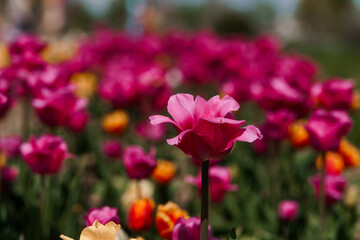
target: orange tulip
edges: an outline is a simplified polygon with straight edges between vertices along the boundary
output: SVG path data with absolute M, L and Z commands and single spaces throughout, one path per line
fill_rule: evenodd
M 132 204 L 132 205 L 129 212 L 127 222 L 130 229 L 137 231 L 149 229 L 152 226 L 153 222 L 153 217 L 152 213 L 155 207 L 155 202 L 151 199 L 141 199 L 136 201 Z
M 102 121 L 102 126 L 105 131 L 112 134 L 121 134 L 127 127 L 129 123 L 129 116 L 127 112 L 122 110 L 117 110 L 105 115 Z
M 189 217 L 188 213 L 184 210 L 180 209 L 178 205 L 172 202 L 168 202 L 167 204 L 163 205 L 159 205 L 156 214 L 156 227 L 159 234 L 162 238 L 170 240 L 172 236 L 172 232 L 176 221 L 180 218 L 182 217 L 186 219 L 190 218 Z
M 176 168 L 175 164 L 170 161 L 164 160 L 165 159 L 160 159 L 158 160 L 157 161 L 157 165 L 153 172 L 152 173 L 152 177 L 157 183 L 162 184 L 166 184 L 173 179 L 174 176 L 176 172 Z
M 344 169 L 344 161 L 343 157 L 339 154 L 335 152 L 326 152 L 325 158 L 326 164 L 325 163 L 326 169 L 326 173 L 333 174 L 341 174 Z M 323 161 L 322 156 L 319 156 L 316 161 L 316 165 L 319 170 L 323 165 Z
M 344 139 L 341 140 L 339 150 L 338 150 L 344 159 L 345 165 L 350 167 L 354 167 L 359 165 L 360 161 L 360 153 L 359 149 L 344 138 Z
M 353 93 L 352 101 L 351 102 L 350 109 L 355 110 L 356 110 L 360 109 L 360 92 L 356 90 Z
M 301 121 L 296 121 L 291 124 L 289 128 L 289 139 L 292 145 L 293 146 L 297 148 L 303 147 L 309 144 L 309 135 L 305 127 L 305 123 L 304 122 L 300 120 Z
M 89 72 L 85 72 L 81 73 L 77 73 L 72 75 L 70 81 L 76 85 L 76 87 L 75 94 L 79 97 L 88 98 L 92 96 L 95 92 L 97 89 L 97 79 L 95 75 L 93 73 Z

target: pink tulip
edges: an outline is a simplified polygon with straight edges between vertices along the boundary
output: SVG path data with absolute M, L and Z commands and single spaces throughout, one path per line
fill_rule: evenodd
M 68 147 L 61 137 L 50 135 L 43 135 L 37 139 L 32 136 L 28 142 L 23 143 L 20 147 L 20 151 L 22 156 L 27 164 L 33 172 L 41 174 L 54 174 L 60 169 L 62 162 L 70 155 L 67 151 Z
M 9 166 L 1 168 L 1 177 L 3 181 L 10 182 L 14 182 L 17 178 L 19 171 L 18 167 L 16 166 Z
M 314 87 L 316 88 L 313 91 L 314 97 L 323 108 L 328 109 L 345 109 L 343 110 L 349 109 L 352 101 L 353 92 L 354 88 L 354 82 L 350 80 L 330 79 L 322 84 Z
M 152 172 L 155 168 L 157 164 L 155 160 L 155 149 L 151 147 L 149 154 L 146 154 L 144 150 L 139 146 L 134 145 L 132 146 L 128 146 L 124 151 L 123 155 L 122 160 L 125 166 L 127 173 L 130 178 L 138 179 L 147 178 L 151 175 Z
M 35 53 L 39 53 L 41 50 L 45 48 L 46 44 L 40 40 L 37 36 L 28 34 L 23 34 L 25 35 L 20 35 L 15 41 L 11 43 L 9 47 L 10 53 L 13 56 L 23 55 L 26 51 L 30 51 Z
M 239 104 L 232 98 L 228 96 L 224 96 L 221 100 L 219 96 L 216 96 L 207 101 L 198 95 L 195 100 L 193 96 L 189 94 L 177 94 L 170 97 L 168 104 L 168 111 L 175 120 L 159 115 L 155 115 L 150 117 L 151 124 L 156 125 L 162 123 L 171 123 L 177 129 L 178 133 L 176 137 L 167 140 L 169 145 L 175 145 L 191 158 L 197 162 L 213 159 L 218 160 L 224 159 L 231 151 L 234 145 L 235 141 L 241 141 L 252 142 L 263 137 L 260 132 L 256 127 L 251 125 L 241 128 L 245 121 L 240 121 L 234 120 L 231 112 L 239 110 Z
M 228 191 L 235 191 L 239 188 L 238 187 L 237 185 L 232 185 L 231 182 L 231 177 L 228 168 L 218 166 L 214 166 L 209 169 L 210 196 L 212 201 L 215 202 L 222 202 L 225 196 Z M 201 193 L 201 173 L 199 173 L 196 178 L 191 176 L 187 176 L 186 179 L 187 182 L 194 184 L 199 188 L 199 193 Z
M 200 218 L 196 217 L 192 217 L 186 220 L 182 217 L 182 218 L 178 219 L 175 224 L 173 229 L 172 236 L 172 240 L 200 240 L 200 225 L 201 221 Z M 209 239 L 214 240 L 218 240 L 218 238 L 211 237 L 210 231 L 210 224 L 209 226 Z
M 57 126 L 69 126 L 75 130 L 81 130 L 85 125 L 87 121 L 87 117 L 85 111 L 87 104 L 87 99 L 79 98 L 74 95 L 75 85 L 69 85 L 67 86 L 53 91 L 46 89 L 42 89 L 42 96 L 33 100 L 32 103 L 36 113 L 44 123 L 52 127 Z
M 107 140 L 109 141 L 105 141 L 102 145 L 102 150 L 105 154 L 108 157 L 113 159 L 120 158 L 122 150 L 122 148 L 120 142 L 115 140 Z
M 0 138 L 0 151 L 3 151 L 7 157 L 15 157 L 19 155 L 20 151 L 20 146 L 22 142 L 22 138 L 20 136 L 14 135 L 12 136 L 8 136 Z
M 297 218 L 299 209 L 299 204 L 295 201 L 289 200 L 285 200 L 281 202 L 280 201 L 278 208 L 278 215 L 281 220 L 288 221 L 293 221 Z
M 88 215 L 84 216 L 84 220 L 87 226 L 92 226 L 93 222 L 95 222 L 95 220 L 99 221 L 100 223 L 104 225 L 109 222 L 112 221 L 116 224 L 120 224 L 120 219 L 118 215 L 118 211 L 117 208 L 111 208 L 107 206 L 100 208 L 93 208 L 89 210 Z
M 332 204 L 337 202 L 342 199 L 343 195 L 347 182 L 343 175 L 326 175 L 325 178 L 325 196 L 327 204 L 331 205 Z M 320 196 L 320 192 L 321 178 L 320 174 L 318 174 L 309 179 L 310 184 L 313 186 L 316 197 L 319 198 Z
M 146 123 L 140 123 L 136 125 L 136 131 L 139 135 L 140 137 L 154 141 L 158 141 L 164 137 L 166 130 L 165 126 L 161 125 L 153 125 L 148 122 L 144 122 Z
M 310 136 L 310 143 L 316 150 L 321 151 L 331 151 L 329 150 L 337 151 L 340 143 L 341 138 L 345 136 L 350 130 L 352 126 L 352 122 L 350 118 L 346 112 L 337 110 L 330 111 L 326 111 L 322 109 L 318 109 L 312 113 L 306 125 L 306 128 Z

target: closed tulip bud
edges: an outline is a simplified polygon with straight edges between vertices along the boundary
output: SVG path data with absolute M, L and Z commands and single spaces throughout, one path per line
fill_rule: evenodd
M 355 167 L 359 165 L 360 163 L 360 150 L 354 145 L 344 138 L 343 138 L 340 143 L 340 146 L 338 151 L 342 156 L 344 160 L 346 166 L 351 167 Z
M 37 139 L 32 136 L 29 141 L 22 144 L 20 148 L 20 151 L 23 158 L 32 171 L 39 174 L 54 174 L 58 171 L 61 166 L 63 161 L 69 156 L 67 149 L 68 148 L 66 143 L 61 137 L 50 135 L 43 135 Z
M 18 156 L 20 152 L 20 146 L 22 142 L 22 138 L 20 136 L 14 135 L 12 136 L 8 136 L 0 138 L 0 151 L 3 151 L 6 155 L 9 158 Z
M 172 235 L 172 240 L 200 240 L 200 225 L 201 221 L 200 218 L 196 217 L 192 217 L 188 219 L 182 218 L 178 219 L 175 224 Z M 208 228 L 209 230 L 209 240 L 218 240 L 217 238 L 211 237 L 210 231 L 211 233 L 210 224 Z
M 164 239 L 171 240 L 172 234 L 173 229 L 176 221 L 182 217 L 187 220 L 189 217 L 187 212 L 181 209 L 180 209 L 178 205 L 172 202 L 168 202 L 167 204 L 158 206 L 156 214 L 156 228 L 160 236 Z
M 153 222 L 153 211 L 155 207 L 155 202 L 151 199 L 141 199 L 136 201 L 135 201 L 130 208 L 128 215 L 127 223 L 129 228 L 135 231 L 147 230 L 148 229 L 152 226 Z
M 102 145 L 102 150 L 105 154 L 108 157 L 112 159 L 120 158 L 122 152 L 122 148 L 120 142 L 115 140 L 107 140 L 109 141 L 105 141 Z
M 76 87 L 75 93 L 78 97 L 89 98 L 96 92 L 97 88 L 97 81 L 96 77 L 93 73 L 89 72 L 86 72 L 82 73 L 77 73 L 73 74 L 70 80 Z
M 155 157 L 155 149 L 151 147 L 149 154 L 145 154 L 147 153 L 139 146 L 133 145 L 135 146 L 128 146 L 124 151 L 123 155 L 122 160 L 125 166 L 126 170 L 127 173 L 130 178 L 139 179 L 145 178 L 149 177 L 155 168 L 157 164 L 157 163 L 154 157 Z
M 308 145 L 309 143 L 309 134 L 306 129 L 305 127 L 305 123 L 302 121 L 296 121 L 289 125 L 289 139 L 292 146 L 296 148 L 300 148 Z
M 115 111 L 104 116 L 104 117 L 102 121 L 102 126 L 105 131 L 112 134 L 121 134 L 127 127 L 129 123 L 129 118 L 128 113 L 122 110 L 117 110 Z
M 352 126 L 352 122 L 348 114 L 344 111 L 332 110 L 334 111 L 326 111 L 322 109 L 318 109 L 311 115 L 306 125 L 306 128 L 310 136 L 310 143 L 312 147 L 316 150 L 321 151 L 336 151 L 338 150 L 341 138 L 345 136 L 350 130 Z
M 18 167 L 16 166 L 8 166 L 10 167 L 5 167 L 1 168 L 1 177 L 3 181 L 10 182 L 14 182 L 17 178 L 19 171 Z
M 160 159 L 158 160 L 157 161 L 157 165 L 153 172 L 152 172 L 151 176 L 157 183 L 162 184 L 166 184 L 170 182 L 173 178 L 175 175 L 176 171 L 176 167 L 174 163 L 173 162 L 161 159 Z
M 325 195 L 326 203 L 330 205 L 335 203 L 339 201 L 343 198 L 343 193 L 345 189 L 347 182 L 345 178 L 341 175 L 326 175 L 325 178 Z M 315 193 L 316 198 L 320 198 L 320 190 L 321 176 L 318 174 L 309 179 L 310 184 L 312 185 Z
M 297 202 L 295 201 L 289 200 L 285 200 L 281 202 L 280 201 L 278 208 L 278 215 L 281 220 L 286 221 L 293 221 L 297 218 L 298 214 L 299 206 Z
M 335 175 L 340 174 L 343 172 L 344 168 L 344 161 L 343 157 L 339 154 L 335 152 L 326 152 L 325 157 L 325 170 L 327 174 L 333 174 Z M 322 156 L 318 156 L 318 157 L 316 160 L 316 165 L 319 170 L 323 165 L 323 161 Z
M 117 208 L 111 208 L 107 206 L 100 208 L 91 208 L 86 216 L 84 216 L 84 220 L 87 226 L 92 226 L 96 219 L 99 222 L 104 225 L 109 222 L 115 222 L 113 223 L 118 224 L 120 223 L 120 219 L 118 215 L 118 211 Z

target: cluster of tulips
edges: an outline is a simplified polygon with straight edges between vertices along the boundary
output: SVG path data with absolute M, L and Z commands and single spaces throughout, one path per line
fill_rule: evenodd
M 344 169 L 359 166 L 360 152 L 346 137 L 353 125 L 349 112 L 360 109 L 360 96 L 352 80 L 335 78 L 319 81 L 317 65 L 302 56 L 283 52 L 277 39 L 266 36 L 251 40 L 240 37 L 222 38 L 206 31 L 192 34 L 175 31 L 162 35 L 145 35 L 137 38 L 106 29 L 99 29 L 92 36 L 67 42 L 45 42 L 35 35 L 20 35 L 10 43 L 2 44 L 0 74 L 0 118 L 9 119 L 12 115 L 6 116 L 10 109 L 22 105 L 24 115 L 18 116 L 23 124 L 22 135 L 2 136 L 0 140 L 1 199 L 15 197 L 7 192 L 18 193 L 16 186 L 21 175 L 39 178 L 37 193 L 40 200 L 35 204 L 40 211 L 34 219 L 39 221 L 38 237 L 43 240 L 53 235 L 46 226 L 49 221 L 56 226 L 57 220 L 46 213 L 51 190 L 48 185 L 60 187 L 55 181 L 64 181 L 63 188 L 70 189 L 72 184 L 89 185 L 95 172 L 95 179 L 105 178 L 111 190 L 117 176 L 126 176 L 126 186 L 121 188 L 121 211 L 125 211 L 126 221 L 120 219 L 117 206 L 100 206 L 106 199 L 98 200 L 91 190 L 89 196 L 79 196 L 70 207 L 73 215 L 84 213 L 83 208 L 91 209 L 83 215 L 85 228 L 79 239 L 127 239 L 131 236 L 144 235 L 155 225 L 158 236 L 164 239 L 183 240 L 215 239 L 210 228 L 209 199 L 214 204 L 223 202 L 229 192 L 243 191 L 237 184 L 232 184 L 232 173 L 228 167 L 222 166 L 224 160 L 232 151 L 236 141 L 252 143 L 253 155 L 268 156 L 275 166 L 283 145 L 289 143 L 292 153 L 311 147 L 319 155 L 311 161 L 320 173 L 308 178 L 317 200 L 319 212 L 318 239 L 322 239 L 326 226 L 326 206 L 333 206 L 342 199 L 348 182 L 343 175 Z M 201 218 L 189 214 L 181 205 L 169 200 L 169 185 L 178 178 L 182 182 L 195 185 L 201 197 Z M 300 213 L 299 203 L 289 195 L 288 199 L 276 198 L 278 218 L 285 223 L 295 222 Z M 197 176 L 181 172 L 179 160 L 186 155 L 194 165 L 202 167 Z M 236 120 L 239 116 L 240 103 L 244 103 L 246 111 L 255 112 L 254 125 L 243 126 L 246 120 Z M 148 179 L 153 179 L 164 196 L 159 205 L 154 198 L 153 183 Z M 54 232 L 70 235 L 57 227 L 53 227 Z M 170 131 L 163 123 L 170 123 L 176 133 Z M 204 97 L 178 92 L 196 92 Z M 171 117 L 160 115 L 166 108 Z M 176 147 L 186 154 L 175 152 Z M 0 220 L 7 222 L 6 214 Z M 242 161 L 241 153 L 236 159 Z M 97 170 L 89 169 L 93 164 Z M 79 182 L 74 180 L 81 174 Z M 61 235 L 64 240 L 71 238 Z

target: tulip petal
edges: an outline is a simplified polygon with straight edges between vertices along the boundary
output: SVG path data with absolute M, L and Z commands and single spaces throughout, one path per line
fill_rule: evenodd
M 170 123 L 177 127 L 181 129 L 180 127 L 175 121 L 168 117 L 160 115 L 154 115 L 149 117 L 150 121 L 150 122 L 152 125 L 156 125 L 164 123 Z
M 194 122 L 194 117 L 195 103 L 194 98 L 192 95 L 188 94 L 177 94 L 170 97 L 168 102 L 168 106 L 167 107 L 170 114 L 182 129 L 188 129 L 192 127 Z
M 238 141 L 243 141 L 251 143 L 256 140 L 258 139 L 261 140 L 263 136 L 260 131 L 259 129 L 252 125 L 247 125 L 249 126 L 244 127 L 245 130 L 242 135 L 235 139 Z

